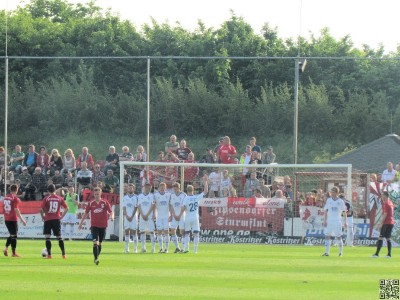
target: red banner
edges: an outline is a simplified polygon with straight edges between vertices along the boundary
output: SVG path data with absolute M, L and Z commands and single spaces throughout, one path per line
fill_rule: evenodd
M 106 193 L 102 192 L 101 194 L 101 198 L 108 201 L 112 205 L 119 205 L 120 201 L 119 196 L 118 194 L 110 193 Z M 88 202 L 94 200 L 94 196 L 93 191 L 89 190 L 83 190 L 83 200 L 84 202 Z
M 233 230 L 254 231 L 266 233 L 279 233 L 283 232 L 284 218 L 284 208 L 266 207 L 256 207 L 256 202 L 254 198 L 229 198 L 227 207 L 202 208 L 202 229 L 223 230 Z
M 20 203 L 19 208 L 21 214 L 36 214 L 40 212 L 40 207 L 42 203 L 42 201 L 24 201 Z M 3 206 L 1 203 L 0 208 L 0 214 L 2 214 L 4 213 Z

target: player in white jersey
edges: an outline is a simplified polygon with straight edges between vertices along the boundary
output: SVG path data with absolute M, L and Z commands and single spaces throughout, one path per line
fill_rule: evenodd
M 138 210 L 140 214 L 139 227 L 141 244 L 142 246 L 142 253 L 146 253 L 146 232 L 149 232 L 152 248 L 152 253 L 155 253 L 155 237 L 154 232 L 155 228 L 153 219 L 155 207 L 154 196 L 151 192 L 151 183 L 145 183 L 144 187 L 144 191 L 138 197 Z
M 174 253 L 179 253 L 181 250 L 179 246 L 178 238 L 177 233 L 177 228 L 179 227 L 180 232 L 182 239 L 183 244 L 184 230 L 185 213 L 182 214 L 179 220 L 177 219 L 181 211 L 183 200 L 186 196 L 186 194 L 180 190 L 180 185 L 177 181 L 172 185 L 173 189 L 173 193 L 171 193 L 170 202 L 169 204 L 171 216 L 170 229 L 171 236 L 171 240 L 174 244 L 176 248 Z
M 342 212 L 344 216 L 344 226 L 347 227 L 346 213 L 347 209 L 345 204 L 343 200 L 338 197 L 339 189 L 338 187 L 333 187 L 331 190 L 331 197 L 327 199 L 324 209 L 325 245 L 325 252 L 322 256 L 330 256 L 330 247 L 331 235 L 337 238 L 339 249 L 339 256 L 342 256 L 343 247 L 342 232 L 342 221 L 341 223 Z
M 135 192 L 135 185 L 131 183 L 128 184 L 128 188 L 127 192 L 124 196 L 122 205 L 124 218 L 125 242 L 125 253 L 129 253 L 129 248 L 130 236 L 133 235 L 134 249 L 134 253 L 137 253 L 138 239 L 137 231 L 138 227 L 138 219 L 137 215 L 138 205 L 138 198 Z
M 187 186 L 187 196 L 184 198 L 180 214 L 178 217 L 178 219 L 183 215 L 181 214 L 186 213 L 184 226 L 185 230 L 185 234 L 183 244 L 183 249 L 180 251 L 187 254 L 189 251 L 190 233 L 193 232 L 194 249 L 194 253 L 197 253 L 198 249 L 200 228 L 199 221 L 199 202 L 208 192 L 208 179 L 207 175 L 204 175 L 203 178 L 204 189 L 202 193 L 194 195 L 194 188 L 191 184 Z
M 169 241 L 169 232 L 168 234 L 169 226 L 169 216 L 170 218 L 169 207 L 171 193 L 166 192 L 166 184 L 163 182 L 159 184 L 159 190 L 154 194 L 156 210 L 157 211 L 156 218 L 157 239 L 160 247 L 160 253 L 168 253 Z M 165 248 L 163 247 L 163 243 L 165 244 Z

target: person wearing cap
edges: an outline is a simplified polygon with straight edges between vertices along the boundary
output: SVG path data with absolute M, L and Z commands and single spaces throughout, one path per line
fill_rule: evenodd
M 27 167 L 30 174 L 33 174 L 35 170 L 37 162 L 38 155 L 39 154 L 35 152 L 35 146 L 33 145 L 29 145 L 29 148 L 28 153 L 26 153 L 24 158 L 23 165 Z

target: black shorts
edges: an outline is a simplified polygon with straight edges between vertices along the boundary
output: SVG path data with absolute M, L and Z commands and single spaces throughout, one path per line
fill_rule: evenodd
M 18 231 L 18 222 L 16 221 L 5 221 L 5 224 L 11 236 L 12 235 L 17 235 Z
M 92 227 L 91 228 L 92 237 L 93 241 L 99 241 L 100 243 L 104 240 L 106 233 L 106 228 Z
M 51 235 L 51 232 L 53 232 L 53 235 L 57 237 L 61 236 L 61 224 L 60 220 L 56 219 L 52 219 L 54 220 L 49 220 L 44 222 L 44 227 L 43 234 L 46 235 Z
M 378 237 L 382 237 L 387 239 L 391 238 L 392 228 L 393 230 L 394 225 L 392 224 L 383 224 L 380 231 L 380 236 Z

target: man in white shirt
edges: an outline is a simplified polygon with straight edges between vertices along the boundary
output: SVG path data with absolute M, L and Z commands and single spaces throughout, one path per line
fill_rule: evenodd
M 339 249 L 339 257 L 341 257 L 343 249 L 342 230 L 342 221 L 341 223 L 342 214 L 343 212 L 344 220 L 344 226 L 347 227 L 347 217 L 346 213 L 347 209 L 345 204 L 343 200 L 338 197 L 339 189 L 338 187 L 333 187 L 331 190 L 331 197 L 327 199 L 324 209 L 324 214 L 325 248 L 325 252 L 322 256 L 330 256 L 330 249 L 331 235 L 337 238 Z
M 381 176 L 381 181 L 384 183 L 392 183 L 394 180 L 395 174 L 396 176 L 396 171 L 393 167 L 393 163 L 392 162 L 388 162 L 387 165 L 387 169 L 383 171 L 383 172 Z
M 166 192 L 166 185 L 163 181 L 159 186 L 159 190 L 154 195 L 156 211 L 157 211 L 156 222 L 157 234 L 157 238 L 160 248 L 160 253 L 168 253 L 169 241 L 169 232 L 168 234 L 169 226 L 169 206 L 171 194 L 168 192 Z M 165 244 L 165 248 L 163 247 L 163 243 Z
M 185 229 L 184 231 L 185 214 L 181 215 L 180 219 L 177 218 L 180 214 L 183 201 L 186 196 L 186 194 L 180 190 L 180 185 L 177 181 L 172 185 L 173 193 L 171 193 L 170 202 L 169 204 L 171 216 L 170 228 L 171 234 L 171 240 L 174 244 L 176 248 L 174 253 L 179 253 L 181 249 L 180 249 L 178 240 L 177 231 L 178 226 L 182 239 L 182 243 L 183 245 L 183 240 Z
M 146 253 L 146 232 L 149 232 L 152 248 L 152 253 L 155 253 L 155 237 L 154 232 L 155 228 L 153 218 L 153 213 L 155 209 L 154 195 L 151 191 L 151 184 L 146 182 L 144 186 L 144 190 L 138 197 L 138 209 L 140 216 L 139 225 L 140 237 L 142 248 L 142 253 Z
M 208 179 L 207 175 L 204 175 L 203 178 L 204 189 L 202 193 L 195 195 L 194 192 L 194 188 L 191 184 L 187 186 L 187 195 L 184 199 L 180 214 L 178 217 L 178 221 L 185 212 L 185 221 L 184 225 L 185 231 L 182 253 L 188 253 L 189 251 L 190 233 L 193 232 L 194 248 L 194 253 L 197 253 L 198 249 L 200 228 L 199 221 L 199 203 L 202 198 L 208 193 Z
M 131 183 L 132 184 L 128 184 L 128 190 L 126 195 L 124 195 L 122 206 L 123 210 L 124 219 L 125 241 L 125 253 L 129 253 L 129 248 L 130 236 L 133 235 L 134 249 L 134 253 L 137 253 L 138 239 L 137 231 L 138 225 L 138 218 L 137 214 L 138 206 L 138 198 L 135 193 L 135 185 Z

